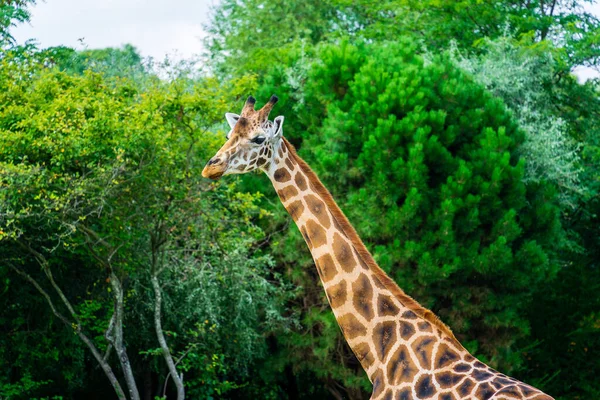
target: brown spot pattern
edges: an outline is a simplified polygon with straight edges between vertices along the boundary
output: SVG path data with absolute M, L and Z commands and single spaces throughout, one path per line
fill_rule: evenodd
M 353 270 L 356 265 L 356 261 L 353 255 L 349 244 L 336 232 L 333 239 L 333 251 L 336 259 L 344 271 L 349 272 L 353 271 Z
M 393 393 L 392 389 L 388 389 L 384 396 L 382 400 L 392 400 Z
M 404 382 L 412 382 L 418 370 L 412 361 L 410 357 L 409 351 L 405 344 L 401 344 L 390 358 L 387 365 L 387 370 L 388 382 L 392 385 L 398 385 Z
M 295 181 L 300 190 L 305 190 L 307 189 L 307 185 L 306 180 L 304 176 L 301 172 L 297 172 L 295 176 Z
M 379 316 L 394 316 L 399 312 L 399 308 L 395 304 L 392 298 L 386 295 L 380 294 L 377 300 L 377 308 Z
M 400 321 L 399 325 L 399 329 L 400 335 L 404 340 L 409 340 L 416 332 L 416 331 L 413 324 L 409 322 L 404 321 Z
M 286 208 L 289 213 L 294 220 L 297 221 L 300 216 L 304 211 L 304 206 L 302 202 L 298 200 L 293 202 L 286 206 Z
M 334 262 L 330 254 L 325 254 L 319 258 L 316 262 L 322 281 L 326 283 L 333 279 L 337 274 L 335 267 Z
M 327 295 L 328 293 L 330 303 L 333 309 L 343 305 L 346 301 L 347 297 L 347 285 L 346 281 L 342 280 L 342 281 L 335 285 L 333 285 L 326 289 Z
M 284 188 L 279 190 L 278 194 L 282 202 L 285 202 L 295 196 L 299 194 L 297 190 L 294 186 L 290 185 Z
M 324 202 L 321 199 L 311 194 L 304 197 L 309 210 L 314 214 L 317 218 L 324 228 L 328 229 L 331 225 L 330 219 L 327 213 L 327 209 Z
M 280 168 L 275 171 L 273 176 L 274 176 L 275 181 L 280 182 L 286 182 L 290 180 L 291 180 L 291 176 L 287 169 L 283 168 Z
M 453 346 L 456 348 L 461 349 L 462 347 L 462 345 L 453 337 L 445 337 L 444 340 L 448 342 Z
M 464 376 L 462 375 L 454 374 L 448 371 L 435 374 L 435 381 L 439 384 L 441 388 L 450 388 L 454 386 L 459 383 Z
M 371 377 L 371 380 L 373 384 L 373 391 L 372 398 L 375 398 L 379 396 L 383 392 L 384 388 L 384 378 L 383 373 L 381 369 L 379 369 L 373 373 Z
M 323 245 L 327 244 L 326 231 L 315 221 L 311 219 L 306 222 L 306 230 L 313 248 L 317 248 Z
M 486 400 L 490 399 L 496 392 L 497 390 L 490 385 L 490 384 L 486 382 L 479 385 L 477 389 L 476 394 L 477 399 Z
M 306 229 L 303 225 L 300 229 L 300 231 L 305 241 L 309 247 L 312 247 L 310 240 L 310 238 L 307 233 Z
M 425 321 L 423 321 L 418 323 L 418 329 L 423 332 L 433 332 L 433 330 L 431 324 Z
M 369 268 L 357 251 L 353 247 L 353 250 L 358 261 L 361 267 L 366 270 L 369 270 Z M 379 283 L 378 279 L 374 279 L 376 286 L 378 282 Z M 386 287 L 380 287 L 383 289 Z
M 373 279 L 375 286 L 379 288 L 380 289 L 387 289 L 385 285 L 383 283 L 379 278 L 380 277 L 374 276 Z
M 345 234 L 344 231 L 344 230 L 341 225 L 340 225 L 338 220 L 334 217 L 333 218 L 333 223 L 336 230 Z M 311 189 L 313 190 L 315 189 L 314 186 L 313 187 L 311 182 Z
M 396 321 L 386 321 L 376 325 L 373 329 L 373 340 L 375 347 L 377 355 L 382 362 L 385 359 L 389 351 L 395 342 L 397 338 L 396 333 Z
M 442 343 L 438 348 L 436 355 L 436 359 L 434 365 L 436 369 L 440 369 L 446 367 L 454 362 L 459 360 L 459 355 L 454 351 L 446 344 Z
M 454 371 L 460 373 L 464 373 L 469 371 L 473 368 L 472 367 L 470 364 L 464 363 L 460 363 L 456 365 L 453 368 Z
M 439 400 L 457 400 L 453 393 L 445 393 L 440 395 Z
M 350 340 L 360 336 L 364 336 L 367 331 L 366 327 L 360 323 L 356 317 L 350 313 L 348 313 L 338 318 L 338 322 L 346 338 Z
M 436 393 L 436 389 L 432 381 L 432 375 L 428 374 L 423 374 L 416 383 L 415 388 L 416 394 L 419 399 L 424 399 L 431 398 Z
M 268 160 L 265 158 L 261 156 L 258 160 L 257 163 L 257 167 L 261 167 L 266 164 Z
M 484 381 L 489 379 L 492 375 L 491 373 L 485 370 L 474 369 L 471 374 L 471 375 L 475 380 L 480 381 Z
M 366 370 L 373 364 L 375 360 L 373 355 L 370 350 L 370 346 L 366 343 L 361 343 L 353 347 L 354 352 L 362 366 Z
M 528 385 L 524 384 L 523 384 L 518 385 L 518 386 L 523 394 L 524 395 L 527 397 L 537 392 L 537 390 Z
M 426 369 L 430 369 L 430 364 L 429 360 L 431 360 L 431 355 L 435 338 L 431 336 L 424 336 L 416 339 L 411 345 L 413 349 L 422 368 Z
M 498 395 L 508 395 L 512 396 L 516 398 L 520 398 L 521 397 L 521 393 L 518 390 L 516 386 L 508 386 L 510 387 L 506 387 L 496 393 Z
M 370 320 L 374 317 L 374 313 L 372 304 L 373 290 L 370 282 L 368 278 L 365 274 L 361 274 L 356 281 L 352 283 L 353 300 L 353 304 L 355 308 L 365 319 Z
M 413 400 L 412 391 L 408 388 L 404 388 L 398 392 L 398 394 L 396 398 L 398 400 Z
M 459 395 L 463 397 L 467 397 L 471 392 L 471 391 L 474 386 L 473 381 L 467 378 L 458 386 L 457 391 Z
M 293 164 L 290 160 L 290 158 L 286 158 L 285 161 L 286 166 L 291 170 L 295 169 L 294 168 Z

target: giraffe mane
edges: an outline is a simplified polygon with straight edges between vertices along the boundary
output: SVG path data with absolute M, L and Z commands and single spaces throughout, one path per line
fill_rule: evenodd
M 377 264 L 368 250 L 347 218 L 337 204 L 330 193 L 307 163 L 299 157 L 294 146 L 283 136 L 283 140 L 291 155 L 298 164 L 303 172 L 308 178 L 312 189 L 321 197 L 328 207 L 334 219 L 344 234 L 348 237 L 361 260 L 372 270 L 375 277 L 406 307 L 420 317 L 431 323 L 452 339 L 462 348 L 449 327 L 442 322 L 434 313 L 420 304 L 401 289 Z

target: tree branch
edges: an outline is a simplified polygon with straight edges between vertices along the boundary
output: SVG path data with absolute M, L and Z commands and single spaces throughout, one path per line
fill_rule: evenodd
M 93 257 L 103 265 L 109 272 L 110 282 L 113 292 L 114 311 L 107 330 L 104 336 L 109 343 L 113 346 L 117 354 L 125 379 L 129 392 L 131 400 L 139 400 L 140 397 L 126 349 L 123 340 L 123 320 L 124 316 L 123 295 L 123 290 L 121 282 L 113 270 L 111 262 L 112 258 L 116 253 L 120 246 L 114 247 L 103 239 L 93 230 L 81 224 L 80 228 L 85 233 L 87 240 L 87 245 Z M 109 256 L 103 257 L 94 250 L 91 241 L 92 238 L 106 248 L 109 252 Z
M 162 327 L 161 316 L 161 310 L 162 296 L 158 278 L 155 274 L 156 270 L 153 268 L 153 274 L 151 278 L 155 296 L 155 303 L 154 316 L 155 328 L 157 336 L 161 349 L 169 370 L 169 374 L 172 378 L 177 388 L 177 400 L 183 400 L 185 397 L 185 391 L 183 383 L 183 374 L 178 374 L 176 367 L 166 341 Z M 163 396 L 165 396 L 165 393 L 169 376 L 167 376 L 164 387 Z
M 57 310 L 49 295 L 39 284 L 36 280 L 24 271 L 9 263 L 9 266 L 18 274 L 30 282 L 46 300 L 54 315 L 60 319 L 64 324 L 70 327 L 76 326 L 75 331 L 82 341 L 88 346 L 94 357 L 98 362 L 108 378 L 116 393 L 119 400 L 127 400 L 127 399 L 121 386 L 113 372 L 111 367 L 101 355 L 98 350 L 89 338 L 81 330 L 81 324 L 75 324 L 69 320 Z
M 114 322 L 113 330 L 114 336 L 104 335 L 110 340 L 116 352 L 123 371 L 126 383 L 128 387 L 129 393 L 131 400 L 140 400 L 139 392 L 135 380 L 123 340 L 123 294 L 121 282 L 113 272 L 110 273 L 110 282 L 114 292 L 114 308 L 115 306 L 113 317 L 111 320 L 111 324 Z
M 79 319 L 71 304 L 55 281 L 52 274 L 51 270 L 46 259 L 43 255 L 32 248 L 29 244 L 19 240 L 16 242 L 23 248 L 33 255 L 36 260 L 39 264 L 49 280 L 51 284 L 72 316 L 75 320 L 78 325 L 80 325 Z

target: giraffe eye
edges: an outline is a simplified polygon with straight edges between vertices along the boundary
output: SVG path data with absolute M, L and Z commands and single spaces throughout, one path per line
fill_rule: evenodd
M 251 142 L 257 144 L 261 144 L 265 141 L 265 137 L 260 136 L 254 137 L 256 138 L 251 139 Z

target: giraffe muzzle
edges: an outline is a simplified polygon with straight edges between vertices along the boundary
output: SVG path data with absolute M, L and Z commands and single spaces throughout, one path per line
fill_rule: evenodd
M 212 157 L 207 163 L 202 172 L 203 177 L 215 180 L 220 178 L 225 172 L 227 168 L 227 163 L 223 162 L 225 161 L 219 157 Z

